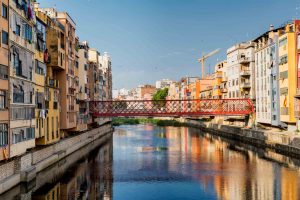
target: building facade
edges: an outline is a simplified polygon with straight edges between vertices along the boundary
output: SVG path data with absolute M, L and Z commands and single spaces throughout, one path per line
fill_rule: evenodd
M 10 149 L 10 144 L 12 143 L 10 130 L 9 129 L 10 124 L 9 123 L 9 111 L 10 103 L 8 98 L 10 95 L 9 78 L 9 9 L 8 0 L 0 0 L 1 10 L 0 27 L 1 33 L 0 31 L 1 36 L 0 45 L 0 160 L 6 159 L 9 157 Z
M 34 29 L 35 25 L 35 17 L 33 13 L 33 0 L 23 2 L 27 5 L 25 10 L 20 1 L 9 1 L 9 28 L 10 72 L 10 110 L 10 143 L 11 141 L 9 156 L 12 157 L 25 153 L 27 149 L 35 147 L 35 128 L 36 124 L 35 117 L 35 102 L 36 96 L 34 83 L 35 79 L 34 75 L 35 65 L 34 57 L 36 48 L 35 45 Z

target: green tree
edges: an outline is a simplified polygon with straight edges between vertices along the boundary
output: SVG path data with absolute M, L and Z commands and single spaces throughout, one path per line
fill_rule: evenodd
M 156 105 L 160 107 L 161 107 L 165 106 L 165 102 L 166 98 L 168 95 L 168 88 L 163 88 L 165 89 L 161 89 L 157 90 L 155 94 L 153 95 L 152 100 L 154 101 L 154 105 Z

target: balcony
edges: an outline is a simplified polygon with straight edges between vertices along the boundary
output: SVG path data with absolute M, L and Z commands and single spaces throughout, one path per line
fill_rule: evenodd
M 223 77 L 222 72 L 217 72 L 216 74 L 216 78 L 222 78 Z
M 222 77 L 222 82 L 227 82 L 228 81 L 228 77 Z
M 75 95 L 75 89 L 73 88 L 69 88 L 68 90 L 68 94 L 71 95 Z
M 54 79 L 52 79 L 49 77 L 47 77 L 46 80 L 46 85 L 50 87 L 59 88 L 59 81 Z
M 74 111 L 75 110 L 75 106 L 73 105 L 69 105 L 69 111 Z
M 246 57 L 243 57 L 239 58 L 238 62 L 239 60 L 239 64 L 248 64 L 250 61 L 250 59 Z
M 224 88 L 222 89 L 221 90 L 222 93 L 227 93 L 228 91 L 228 89 L 226 88 Z
M 300 99 L 300 88 L 297 88 L 296 91 L 295 98 L 296 98 Z
M 249 82 L 241 82 L 240 86 L 241 84 L 241 88 L 242 88 L 246 89 L 251 88 L 251 83 Z
M 298 100 L 296 103 L 295 101 L 295 106 L 294 113 L 296 118 L 300 118 L 300 105 Z
M 240 73 L 241 76 L 250 76 L 251 74 L 250 70 L 241 70 Z

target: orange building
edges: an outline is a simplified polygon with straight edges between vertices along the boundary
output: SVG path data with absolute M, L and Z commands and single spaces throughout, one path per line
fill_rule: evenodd
M 9 124 L 8 126 L 9 120 L 9 114 L 8 107 L 9 109 L 8 96 L 9 83 L 8 80 L 9 79 L 8 72 L 9 62 L 8 57 L 9 59 L 8 44 L 9 40 L 8 33 L 9 32 L 8 27 L 8 18 L 9 20 L 8 11 L 8 0 L 0 0 L 0 4 L 2 5 L 2 14 L 1 12 L 2 17 L 0 19 L 0 28 L 2 31 L 1 33 L 2 39 L 0 43 L 0 160 L 2 160 L 6 158 L 8 158 L 9 146 L 10 145 L 9 138 Z

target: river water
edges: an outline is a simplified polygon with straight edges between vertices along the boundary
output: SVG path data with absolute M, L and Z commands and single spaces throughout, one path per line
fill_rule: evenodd
M 286 157 L 268 150 L 259 149 L 230 141 L 203 133 L 194 128 L 160 127 L 149 125 L 138 125 L 136 126 L 124 126 L 116 127 L 112 140 L 105 143 L 69 167 L 55 178 L 48 179 L 38 188 L 36 183 L 31 187 L 27 186 L 8 192 L 5 197 L 0 195 L 0 199 L 24 199 L 29 196 L 27 199 L 62 200 L 84 199 L 145 200 L 181 200 L 222 199 L 228 200 L 251 199 L 271 200 L 276 199 L 291 200 L 300 199 L 299 160 Z

